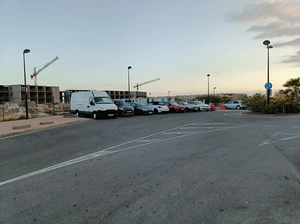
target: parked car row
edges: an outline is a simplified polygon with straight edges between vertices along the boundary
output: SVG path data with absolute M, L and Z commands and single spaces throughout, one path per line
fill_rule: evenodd
M 127 116 L 136 114 L 137 115 L 148 115 L 152 114 L 173 113 L 182 112 L 180 113 L 187 112 L 206 111 L 210 111 L 210 106 L 206 104 L 198 104 L 200 105 L 193 104 L 186 102 L 151 102 L 147 104 L 140 102 L 126 102 L 122 100 L 114 100 L 114 102 L 118 107 L 118 115 L 121 116 Z
M 140 102 L 126 102 L 123 100 L 112 100 L 109 96 L 105 91 L 85 91 L 83 92 L 76 92 L 72 94 L 71 98 L 70 111 L 78 116 L 91 116 L 95 119 L 102 117 L 110 117 L 115 118 L 118 116 L 131 116 L 135 114 L 138 115 L 146 115 L 173 112 L 173 113 L 178 112 L 189 112 L 204 111 L 208 111 L 212 110 L 211 106 L 207 104 L 196 101 L 180 102 L 152 102 L 147 104 Z M 226 109 L 243 109 L 244 107 L 239 100 L 233 100 L 224 105 Z

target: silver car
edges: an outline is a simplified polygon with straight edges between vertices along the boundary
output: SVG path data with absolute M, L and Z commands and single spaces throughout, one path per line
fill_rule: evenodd
M 239 109 L 243 109 L 246 107 L 242 104 L 241 100 L 233 100 L 229 101 L 230 102 L 224 104 L 225 108 L 228 109 L 236 109 L 241 110 Z
M 206 104 L 202 102 L 194 101 L 188 101 L 189 104 L 192 104 L 197 106 L 199 111 L 210 111 L 211 109 L 210 105 Z
M 186 112 L 191 111 L 193 112 L 198 111 L 198 106 L 193 104 L 190 104 L 186 102 L 177 101 L 176 103 L 185 107 L 185 110 Z

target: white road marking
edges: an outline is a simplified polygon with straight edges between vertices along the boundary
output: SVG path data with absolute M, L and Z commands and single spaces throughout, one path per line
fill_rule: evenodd
M 3 182 L 0 182 L 0 186 L 10 183 L 30 177 L 43 173 L 54 170 L 60 168 L 64 167 L 77 163 L 91 159 L 103 156 L 109 154 L 110 154 L 110 152 L 104 151 L 98 151 L 98 152 L 90 154 L 74 159 L 58 164 L 52 166 L 36 171 L 20 176 Z
M 194 123 L 193 125 L 201 126 L 210 125 L 228 125 L 231 123 Z
M 136 141 L 137 142 L 143 143 L 154 142 L 161 140 L 159 139 L 144 139 Z
M 143 139 L 145 139 L 155 135 L 166 133 L 166 131 L 159 132 L 155 134 L 150 135 L 120 144 L 97 152 L 93 153 L 74 159 L 67 161 L 39 170 L 30 173 L 14 178 L 1 182 L 0 181 L 0 186 L 1 186 L 34 176 L 51 171 L 78 163 L 95 158 L 98 158 L 106 155 L 131 149 L 143 146 L 157 143 L 175 139 L 194 135 L 213 132 L 226 130 L 229 129 L 238 128 L 247 126 L 251 126 L 249 125 L 240 125 L 242 126 L 238 126 L 223 128 L 218 128 L 220 129 L 202 131 L 198 132 L 194 132 L 190 134 L 180 135 L 160 140 L 156 141 L 152 141 L 137 145 L 117 150 L 112 151 L 112 149 L 131 143 L 135 142 L 140 141 Z M 169 129 L 169 131 L 170 131 L 183 126 L 180 126 L 175 128 Z M 182 125 L 185 126 L 187 125 Z
M 261 126 L 268 127 L 280 127 L 280 125 L 263 125 Z
M 274 143 L 282 141 L 291 140 L 291 139 L 300 138 L 300 135 L 292 133 L 288 133 L 278 132 L 274 134 L 269 138 L 271 139 L 265 141 L 260 144 L 259 146 L 261 146 Z M 286 137 L 279 139 L 271 141 L 273 140 L 269 140 L 278 136 L 280 135 L 285 135 L 290 136 L 292 137 Z
M 196 133 L 199 133 L 197 132 L 166 132 L 162 134 L 167 135 L 188 135 Z

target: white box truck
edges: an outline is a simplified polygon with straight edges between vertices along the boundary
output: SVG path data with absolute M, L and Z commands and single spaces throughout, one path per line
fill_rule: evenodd
M 111 98 L 110 97 L 105 91 L 83 91 L 79 92 L 76 92 L 72 93 L 71 97 L 70 108 L 70 112 L 74 114 L 79 117 L 80 116 L 91 116 L 95 119 L 97 119 L 103 117 L 111 117 L 116 118 L 118 113 L 118 109 Z

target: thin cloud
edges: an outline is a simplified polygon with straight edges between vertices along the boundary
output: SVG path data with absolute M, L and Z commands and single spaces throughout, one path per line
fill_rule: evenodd
M 259 33 L 253 38 L 258 39 L 264 39 L 275 38 L 282 41 L 273 46 L 280 47 L 287 47 L 300 48 L 300 1 L 292 0 L 258 0 L 251 4 L 248 4 L 243 7 L 242 11 L 237 13 L 233 12 L 226 15 L 226 17 L 230 22 L 241 23 L 252 23 L 253 25 L 246 32 L 254 32 Z M 300 58 L 299 51 L 296 55 L 286 56 L 288 57 L 280 62 L 285 63 L 292 63 L 297 65 L 295 66 L 300 66 L 299 62 Z M 288 41 L 284 40 L 288 37 Z
M 295 47 L 300 46 L 300 38 L 297 38 L 291 41 L 279 43 L 274 44 L 274 47 Z
M 275 22 L 273 22 L 268 24 L 262 25 L 257 25 L 253 26 L 246 31 L 252 32 L 256 32 L 260 33 L 256 36 L 255 35 L 255 39 L 260 39 L 274 37 L 298 37 L 300 34 L 300 26 L 298 25 L 291 25 L 290 23 L 279 21 Z
M 287 58 L 282 60 L 281 62 L 286 63 L 291 63 L 295 65 L 297 67 L 299 67 L 300 65 L 300 51 L 299 51 L 295 53 L 297 54 L 296 55 L 292 55 L 287 57 Z

